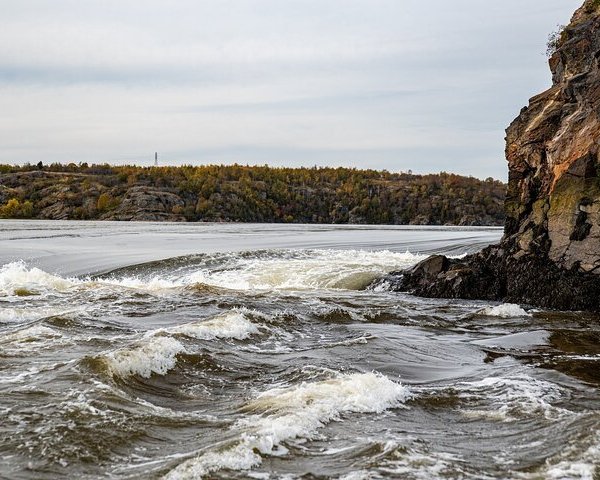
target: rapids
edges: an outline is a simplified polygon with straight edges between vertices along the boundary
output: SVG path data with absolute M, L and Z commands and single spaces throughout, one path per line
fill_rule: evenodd
M 424 299 L 368 287 L 373 281 L 394 270 L 409 267 L 431 252 L 462 256 L 499 239 L 499 229 L 363 226 L 166 224 L 2 221 L 0 233 L 0 478 L 29 479 L 85 478 L 226 479 L 505 479 L 598 479 L 600 474 L 600 322 L 595 315 L 534 310 L 526 305 Z

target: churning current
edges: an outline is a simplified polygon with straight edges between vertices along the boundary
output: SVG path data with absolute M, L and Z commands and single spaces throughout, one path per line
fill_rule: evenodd
M 499 240 L 502 231 L 489 228 L 124 223 L 4 221 L 0 224 L 0 479 L 108 478 L 113 479 L 429 479 L 599 479 L 600 471 L 600 323 L 595 315 L 534 310 L 525 305 L 419 298 L 368 286 L 390 271 L 407 268 L 434 251 L 459 256 Z

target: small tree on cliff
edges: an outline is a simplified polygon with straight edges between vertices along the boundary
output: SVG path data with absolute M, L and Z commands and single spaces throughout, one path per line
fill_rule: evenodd
M 548 35 L 546 54 L 549 59 L 558 49 L 564 40 L 566 35 L 566 25 L 557 25 L 557 29 Z

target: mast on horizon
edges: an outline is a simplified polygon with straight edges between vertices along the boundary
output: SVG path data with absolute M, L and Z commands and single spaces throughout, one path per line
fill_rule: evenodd
M 156 151 L 155 153 L 155 157 L 154 166 L 158 166 L 158 155 Z

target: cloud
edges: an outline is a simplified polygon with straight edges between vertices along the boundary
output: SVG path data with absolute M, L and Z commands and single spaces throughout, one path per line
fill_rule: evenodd
M 503 130 L 529 97 L 548 86 L 550 78 L 543 54 L 546 35 L 559 23 L 565 23 L 580 1 L 548 0 L 541 10 L 537 0 L 508 0 L 504 2 L 389 0 L 207 0 L 148 1 L 0 0 L 3 22 L 0 37 L 0 162 L 74 161 L 150 162 L 155 150 L 174 163 L 223 162 L 318 165 L 347 165 L 394 170 L 443 171 L 504 178 Z

